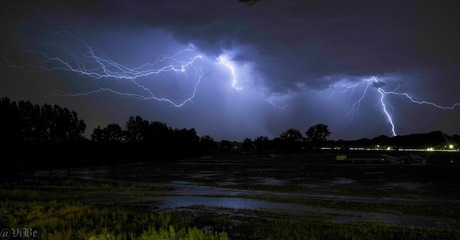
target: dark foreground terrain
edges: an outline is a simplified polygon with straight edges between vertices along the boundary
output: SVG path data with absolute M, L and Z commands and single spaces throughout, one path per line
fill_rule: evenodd
M 32 174 L 3 175 L 1 180 L 0 211 L 4 229 L 29 230 L 36 234 L 29 239 L 460 239 L 460 167 L 457 163 L 459 153 L 440 154 L 418 154 L 413 164 L 394 164 L 402 161 L 387 161 L 388 155 L 362 153 L 349 155 L 347 161 L 335 162 L 336 153 L 312 153 L 295 155 L 220 155 L 172 162 L 131 164 L 106 167 L 67 169 L 38 171 Z M 408 159 L 397 156 L 391 159 Z

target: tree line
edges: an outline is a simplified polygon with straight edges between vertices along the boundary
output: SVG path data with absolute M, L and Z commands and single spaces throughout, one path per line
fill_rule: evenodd
M 449 148 L 458 149 L 460 146 L 460 135 L 455 134 L 451 135 L 446 134 L 440 131 L 434 131 L 426 133 L 417 133 L 406 135 L 400 135 L 391 137 L 384 135 L 377 136 L 371 139 L 363 138 L 356 140 L 343 140 L 331 141 L 326 144 L 329 146 L 333 146 L 345 149 L 352 148 L 375 148 L 379 145 L 380 149 L 384 147 L 396 150 L 403 148 L 410 149 L 423 149 L 432 148 L 435 150 L 451 149 Z
M 307 150 L 315 150 L 319 149 L 325 145 L 329 136 L 331 133 L 327 125 L 322 123 L 311 126 L 305 133 L 305 138 L 299 129 L 291 128 L 281 133 L 279 137 L 276 137 L 271 140 L 265 136 L 259 136 L 253 140 L 249 138 L 245 138 L 241 144 L 241 148 L 243 152 L 250 152 L 261 153 L 275 150 L 279 152 L 299 152 Z
M 217 150 L 217 144 L 211 136 L 207 135 L 199 137 L 194 128 L 188 129 L 173 129 L 166 124 L 158 121 L 154 121 L 150 122 L 144 119 L 140 116 L 131 116 L 128 120 L 123 128 L 119 125 L 115 123 L 109 124 L 104 127 L 99 126 L 94 129 L 91 135 L 91 142 L 100 147 L 106 146 L 110 148 L 116 146 L 137 147 L 141 150 L 145 150 L 157 155 L 164 157 L 168 155 L 173 155 L 176 157 L 189 157 L 203 155 Z
M 20 101 L 17 103 L 5 97 L 0 100 L 0 123 L 1 141 L 10 143 L 27 142 L 76 142 L 84 140 L 83 134 L 86 128 L 86 125 L 83 120 L 79 119 L 77 113 L 61 107 L 57 105 L 51 105 L 45 104 L 41 106 L 37 104 L 33 104 L 29 101 Z
M 13 101 L 5 97 L 0 100 L 0 129 L 3 145 L 19 144 L 31 148 L 45 148 L 59 144 L 59 149 L 78 144 L 81 152 L 86 152 L 82 149 L 90 149 L 95 153 L 88 156 L 92 158 L 109 159 L 119 161 L 120 157 L 125 162 L 136 158 L 148 160 L 156 156 L 163 157 L 187 157 L 204 155 L 212 153 L 251 152 L 261 152 L 268 149 L 274 149 L 285 152 L 298 151 L 303 148 L 319 148 L 325 143 L 330 133 L 326 124 L 318 124 L 311 127 L 305 132 L 305 139 L 298 129 L 289 129 L 276 138 L 270 140 L 265 136 L 258 137 L 253 141 L 247 137 L 242 144 L 225 140 L 217 142 L 209 135 L 199 137 L 194 128 L 188 129 L 173 129 L 164 123 L 156 121 L 149 122 L 140 116 L 131 116 L 123 126 L 116 123 L 111 123 L 104 127 L 98 126 L 94 128 L 88 140 L 84 135 L 86 127 L 84 120 L 80 119 L 76 112 L 59 106 L 33 104 L 29 101 Z M 57 149 L 50 149 L 47 155 L 52 155 Z M 36 149 L 31 152 L 43 152 Z M 148 152 L 151 156 L 144 153 Z
M 418 133 L 406 135 L 400 135 L 391 137 L 384 135 L 377 136 L 371 139 L 367 138 L 363 138 L 355 140 L 327 140 L 330 133 L 327 125 L 323 124 L 316 124 L 308 129 L 305 133 L 305 138 L 299 130 L 292 128 L 285 131 L 278 136 L 270 140 L 267 136 L 259 136 L 253 140 L 246 138 L 241 145 L 242 152 L 265 152 L 274 150 L 278 152 L 302 152 L 314 150 L 348 150 L 354 148 L 378 150 L 377 149 L 398 151 L 400 149 L 419 149 L 446 150 L 459 149 L 460 145 L 460 135 L 455 134 L 451 136 L 440 131 L 434 131 L 426 133 Z
M 52 167 L 65 167 L 138 162 L 158 162 L 180 158 L 202 156 L 215 153 L 227 154 L 232 153 L 296 153 L 308 151 L 315 151 L 324 147 L 347 149 L 351 147 L 372 147 L 377 145 L 390 146 L 396 149 L 400 147 L 409 148 L 424 148 L 428 146 L 439 148 L 444 147 L 448 144 L 454 144 L 458 147 L 460 136 L 456 135 L 450 136 L 438 131 L 428 133 L 391 137 L 382 135 L 372 139 L 344 140 L 331 141 L 327 139 L 331 133 L 326 124 L 316 124 L 307 129 L 304 133 L 294 128 L 287 129 L 277 137 L 270 139 L 265 136 L 260 136 L 254 139 L 246 138 L 241 142 L 232 142 L 227 140 L 215 141 L 210 135 L 198 136 L 194 128 L 173 129 L 163 122 L 145 120 L 140 116 L 131 116 L 123 126 L 113 122 L 103 127 L 99 126 L 93 129 L 89 139 L 84 136 L 86 125 L 83 119 L 79 118 L 76 112 L 59 106 L 46 104 L 40 105 L 25 101 L 14 102 L 5 97 L 0 99 L 0 137 L 4 155 L 13 158 L 4 160 L 3 165 L 25 166 L 32 169 Z
M 29 170 L 54 167 L 72 167 L 121 163 L 144 162 L 160 162 L 179 158 L 199 156 L 211 153 L 218 150 L 217 144 L 212 137 L 206 135 L 198 137 L 195 129 L 174 129 L 161 122 L 156 121 L 150 122 L 139 116 L 131 116 L 123 127 L 115 123 L 109 124 L 107 126 L 94 128 L 89 139 L 84 136 L 86 125 L 83 119 L 79 118 L 76 112 L 56 105 L 42 104 L 44 105 L 33 104 L 29 101 L 12 101 L 4 96 L 0 101 L 0 138 L 2 150 L 2 170 L 8 171 L 12 169 Z

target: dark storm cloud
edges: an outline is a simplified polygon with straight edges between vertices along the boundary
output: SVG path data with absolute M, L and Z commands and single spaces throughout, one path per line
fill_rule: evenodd
M 170 32 L 182 43 L 191 43 L 210 56 L 216 57 L 224 51 L 232 50 L 236 52 L 234 60 L 254 63 L 254 69 L 272 91 L 281 92 L 298 88 L 299 84 L 307 88 L 323 89 L 340 80 L 337 76 L 358 77 L 405 71 L 415 71 L 421 68 L 433 68 L 441 61 L 455 65 L 459 59 L 459 49 L 456 45 L 459 39 L 459 28 L 449 27 L 459 18 L 449 3 L 436 4 L 431 12 L 432 4 L 403 1 L 261 1 L 249 6 L 242 1 L 204 1 L 107 1 L 91 2 L 93 1 L 33 3 L 33 14 L 27 14 L 27 10 L 22 10 L 20 16 L 28 21 L 35 20 L 36 26 L 44 28 L 70 28 L 74 26 L 93 31 L 100 29 L 115 28 L 138 29 L 160 28 Z M 20 9 L 28 6 L 15 7 Z
M 13 62 L 30 61 L 22 49 L 44 42 L 43 36 L 50 32 L 66 30 L 102 48 L 116 51 L 106 51 L 117 60 L 129 58 L 143 63 L 154 48 L 172 48 L 181 44 L 185 45 L 190 43 L 210 59 L 216 58 L 223 53 L 229 53 L 234 62 L 250 66 L 247 71 L 254 85 L 261 86 L 263 92 L 281 106 L 288 106 L 283 110 L 278 108 L 268 110 L 260 104 L 269 104 L 259 99 L 256 104 L 252 96 L 231 95 L 224 99 L 223 88 L 213 92 L 204 84 L 199 88 L 196 104 L 185 110 L 168 109 L 170 116 L 146 110 L 151 104 L 142 103 L 145 111 L 137 110 L 140 115 L 149 114 L 155 119 L 183 126 L 179 119 L 190 119 L 187 126 L 200 128 L 202 117 L 193 118 L 196 114 L 204 115 L 216 122 L 225 120 L 229 123 L 225 134 L 231 134 L 241 124 L 247 124 L 240 131 L 257 128 L 264 133 L 263 121 L 267 126 L 264 131 L 274 135 L 290 127 L 297 127 L 324 121 L 331 125 L 334 134 L 340 131 L 339 126 L 345 123 L 339 116 L 346 114 L 354 102 L 350 95 L 340 96 L 336 99 L 329 97 L 334 84 L 344 81 L 353 84 L 376 75 L 379 80 L 373 87 L 397 88 L 410 93 L 423 93 L 422 97 L 428 96 L 432 99 L 442 99 L 445 103 L 458 102 L 457 96 L 460 59 L 460 19 L 459 8 L 455 1 L 343 1 L 333 0 L 291 1 L 276 0 L 244 1 L 235 0 L 127 1 L 0 1 L 0 18 L 2 23 L 1 52 Z M 358 128 L 345 133 L 350 137 L 381 133 L 381 128 L 368 124 L 378 118 L 381 126 L 388 126 L 372 102 L 371 111 L 356 113 L 355 119 L 362 121 Z M 167 36 L 158 42 L 149 42 L 152 33 Z M 205 73 L 222 80 L 228 77 L 223 73 Z M 214 128 L 216 134 L 221 130 L 220 126 L 210 124 L 201 128 Z M 130 101 L 114 99 L 121 106 Z M 208 105 L 198 107 L 200 99 Z M 406 125 L 417 126 L 407 119 Z M 243 119 L 247 114 L 252 120 Z M 141 53 L 149 53 L 143 59 Z M 254 109 L 260 110 L 255 115 Z
M 454 6 L 445 3 L 434 6 L 434 12 L 430 11 L 431 4 L 403 1 L 313 1 L 262 1 L 251 7 L 231 1 L 220 2 L 210 1 L 185 1 L 181 4 L 168 1 L 151 3 L 141 2 L 123 3 L 115 11 L 117 20 L 121 16 L 133 20 L 133 26 L 140 23 L 147 27 L 159 27 L 171 32 L 179 40 L 185 43 L 192 43 L 211 56 L 217 56 L 225 50 L 236 50 L 235 60 L 254 63 L 254 69 L 273 91 L 295 90 L 299 84 L 308 88 L 323 89 L 340 80 L 337 76 L 355 77 L 414 71 L 426 68 L 438 68 L 441 61 L 454 65 L 459 61 L 458 47 L 453 44 L 459 40 L 459 28 L 450 27 L 459 17 L 453 13 Z M 102 19 L 115 16 L 101 15 Z

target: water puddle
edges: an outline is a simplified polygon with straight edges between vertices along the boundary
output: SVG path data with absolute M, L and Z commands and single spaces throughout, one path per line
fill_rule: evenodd
M 255 210 L 260 209 L 278 210 L 291 211 L 289 212 L 297 211 L 311 211 L 312 207 L 296 204 L 282 203 L 263 201 L 259 200 L 235 197 L 214 197 L 192 196 L 170 196 L 168 197 L 163 197 L 160 199 L 156 199 L 160 202 L 154 205 L 160 209 L 175 208 L 197 206 L 216 207 L 229 208 L 240 209 Z

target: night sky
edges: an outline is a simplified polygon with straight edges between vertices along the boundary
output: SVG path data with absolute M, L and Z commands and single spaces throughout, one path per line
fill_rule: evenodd
M 272 139 L 289 128 L 297 128 L 303 133 L 311 126 L 318 123 L 328 124 L 332 139 L 348 139 L 371 138 L 382 134 L 392 136 L 391 119 L 396 134 L 401 135 L 439 130 L 449 134 L 460 134 L 460 105 L 454 105 L 460 102 L 460 8 L 457 1 L 347 1 L 331 0 L 301 1 L 261 0 L 248 3 L 235 0 L 184 1 L 0 1 L 0 48 L 1 62 L 0 95 L 15 100 L 28 100 L 38 104 L 56 104 L 77 111 L 87 124 L 86 136 L 90 135 L 94 127 L 115 122 L 124 125 L 130 116 L 140 115 L 146 120 L 163 122 L 174 128 L 195 128 L 199 135 L 209 135 L 218 140 L 223 139 L 240 141 L 247 137 L 267 136 Z

